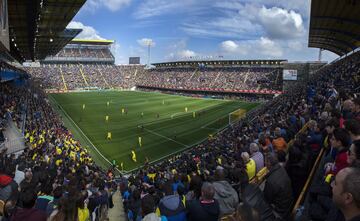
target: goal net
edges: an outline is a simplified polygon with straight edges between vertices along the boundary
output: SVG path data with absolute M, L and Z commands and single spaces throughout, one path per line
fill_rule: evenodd
M 230 126 L 231 125 L 239 121 L 246 116 L 246 110 L 242 109 L 239 109 L 230 113 L 229 114 L 229 118 L 228 122 Z

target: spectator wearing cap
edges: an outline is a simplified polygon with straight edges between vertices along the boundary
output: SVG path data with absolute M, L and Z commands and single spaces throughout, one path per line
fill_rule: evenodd
M 256 173 L 260 171 L 264 166 L 264 158 L 263 154 L 259 151 L 259 147 L 258 144 L 254 143 L 251 143 L 250 146 L 250 150 L 251 160 L 252 158 L 255 162 L 256 166 Z
M 201 190 L 201 195 L 200 199 L 197 200 L 187 201 L 186 205 L 188 221 L 206 220 L 207 221 L 216 221 L 219 219 L 220 211 L 220 207 L 218 202 L 214 199 L 215 191 L 214 186 L 210 183 L 206 182 L 202 185 Z
M 360 169 L 353 167 L 349 167 L 343 169 L 336 175 L 335 180 L 332 184 L 333 201 L 337 207 L 337 208 L 341 210 L 344 216 L 346 221 L 360 221 Z

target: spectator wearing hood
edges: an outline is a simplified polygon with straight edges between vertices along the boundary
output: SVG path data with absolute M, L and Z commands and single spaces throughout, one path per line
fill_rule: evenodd
M 174 194 L 171 182 L 167 182 L 164 187 L 165 196 L 161 199 L 158 206 L 160 213 L 161 216 L 165 216 L 166 217 L 168 221 L 185 221 L 186 219 L 186 215 L 185 206 L 179 196 Z
M 219 202 L 220 208 L 220 216 L 229 215 L 227 214 L 231 214 L 236 211 L 235 210 L 239 201 L 238 195 L 234 188 L 231 186 L 229 182 L 225 180 L 225 172 L 223 168 L 217 168 L 215 172 L 215 182 L 213 182 L 213 185 L 215 189 L 215 194 L 214 199 L 215 199 Z

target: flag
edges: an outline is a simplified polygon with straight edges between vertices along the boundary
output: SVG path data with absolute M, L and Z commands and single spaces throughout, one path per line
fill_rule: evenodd
M 120 165 L 121 167 L 122 172 L 124 169 L 123 165 L 124 166 L 123 162 L 122 161 Z
M 196 113 L 194 111 L 193 113 L 193 118 L 197 117 L 196 116 Z
M 112 135 L 111 132 L 108 132 L 107 135 L 107 139 L 110 140 L 112 139 Z
M 136 155 L 135 151 L 133 150 L 131 151 L 132 155 L 132 160 L 135 162 L 137 162 Z
M 82 107 L 83 111 L 85 108 L 85 104 L 83 104 Z
M 185 108 L 185 112 L 188 112 L 188 108 L 186 106 Z
M 141 147 L 142 145 L 142 137 L 138 137 L 139 146 Z
M 109 116 L 105 116 L 105 121 L 108 122 L 109 120 Z
M 164 99 L 162 102 L 163 106 L 165 103 Z

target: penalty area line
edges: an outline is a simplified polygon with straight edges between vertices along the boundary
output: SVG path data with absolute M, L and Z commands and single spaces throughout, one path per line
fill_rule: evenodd
M 148 131 L 148 132 L 158 136 L 166 139 L 181 145 L 188 148 L 192 146 L 190 146 L 175 140 L 171 138 L 165 136 L 153 131 L 146 128 L 143 129 L 147 131 Z

